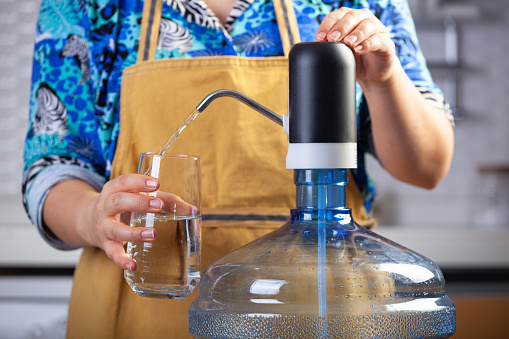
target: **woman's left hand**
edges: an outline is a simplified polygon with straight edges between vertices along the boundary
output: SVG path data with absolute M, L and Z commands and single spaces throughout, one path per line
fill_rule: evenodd
M 397 59 L 395 52 L 395 46 L 391 38 L 388 30 L 373 14 L 369 9 L 354 9 L 343 7 L 325 16 L 315 36 L 316 41 L 321 42 L 327 41 L 332 42 L 342 42 L 349 46 L 354 53 L 356 61 L 356 68 L 357 78 L 361 84 L 364 81 L 381 83 L 390 78 L 394 63 Z

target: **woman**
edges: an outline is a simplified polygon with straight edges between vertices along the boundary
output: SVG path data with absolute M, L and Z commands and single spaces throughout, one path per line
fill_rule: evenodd
M 124 253 L 123 241 L 152 241 L 157 236 L 152 229 L 133 229 L 127 226 L 122 213 L 133 211 L 158 212 L 164 207 L 159 199 L 136 193 L 157 190 L 158 181 L 147 177 L 115 170 L 115 160 L 124 141 L 116 144 L 123 131 L 121 120 L 127 111 L 128 103 L 120 109 L 120 83 L 123 91 L 128 83 L 124 71 L 129 66 L 166 59 L 193 58 L 228 55 L 243 57 L 277 57 L 285 55 L 287 42 L 277 12 L 281 4 L 267 0 L 172 0 L 153 2 L 153 9 L 160 5 L 160 23 L 152 45 L 145 58 L 141 53 L 151 40 L 144 40 L 142 21 L 143 3 L 136 1 L 108 1 L 79 2 L 70 1 L 57 3 L 42 1 L 35 46 L 30 121 L 25 150 L 25 165 L 23 185 L 24 201 L 28 214 L 44 238 L 52 245 L 61 249 L 71 249 L 84 246 L 106 254 L 118 268 L 134 271 L 137 264 Z M 290 17 L 295 13 L 297 32 L 301 41 L 342 41 L 351 48 L 356 58 L 358 89 L 357 101 L 359 116 L 359 168 L 352 172 L 356 190 L 363 196 L 362 207 L 368 215 L 372 207 L 374 189 L 364 170 L 363 156 L 366 151 L 374 154 L 391 175 L 400 180 L 424 188 L 434 188 L 448 171 L 453 151 L 452 121 L 439 89 L 433 84 L 418 45 L 413 25 L 406 1 L 324 1 L 294 2 Z M 104 298 L 90 306 L 80 306 L 86 301 L 77 287 L 71 301 L 69 337 L 83 331 L 74 315 L 79 308 L 83 312 L 82 323 L 93 337 L 127 336 L 159 326 L 153 336 L 168 335 L 165 324 L 155 324 L 145 318 L 143 327 L 125 320 L 120 310 L 140 304 L 117 305 L 126 300 L 125 294 L 109 301 Z M 116 316 L 88 315 L 114 305 Z M 91 272 L 98 264 L 80 264 L 79 272 Z M 101 270 L 121 280 L 121 270 Z M 176 319 L 171 328 L 184 321 Z M 175 331 L 175 338 L 181 338 L 183 334 Z M 290 194 L 284 205 L 293 199 Z M 154 303 L 146 309 L 155 309 Z

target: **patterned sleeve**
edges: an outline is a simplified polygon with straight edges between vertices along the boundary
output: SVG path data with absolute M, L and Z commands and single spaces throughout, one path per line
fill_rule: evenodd
M 28 129 L 25 142 L 23 179 L 22 184 L 23 203 L 29 217 L 45 240 L 53 246 L 60 249 L 70 249 L 74 247 L 59 240 L 42 222 L 42 207 L 49 190 L 58 183 L 73 178 L 81 179 L 100 190 L 105 180 L 105 160 L 104 149 L 108 148 L 107 140 L 104 136 L 104 122 L 96 107 L 100 70 L 94 60 L 105 59 L 102 44 L 107 46 L 108 36 L 91 36 L 92 28 L 98 22 L 93 13 L 112 5 L 107 4 L 91 6 L 85 2 L 76 0 L 58 1 L 45 1 L 41 3 L 36 29 L 34 48 Z
M 454 120 L 451 109 L 446 101 L 440 88 L 434 83 L 427 67 L 426 62 L 419 45 L 414 23 L 412 17 L 407 0 L 391 0 L 385 10 L 380 13 L 380 20 L 390 31 L 391 37 L 396 46 L 396 52 L 405 71 L 417 88 L 428 102 L 433 106 L 441 110 L 447 117 L 454 127 Z

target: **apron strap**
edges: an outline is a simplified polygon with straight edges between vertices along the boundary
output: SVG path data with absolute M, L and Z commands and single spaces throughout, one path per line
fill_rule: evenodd
M 291 48 L 293 47 L 293 45 L 300 42 L 300 35 L 297 22 L 295 11 L 291 0 L 273 0 L 276 16 L 284 51 L 285 56 L 288 56 Z
M 138 51 L 137 63 L 154 59 L 156 50 L 162 12 L 162 0 L 145 0 L 144 4 Z M 295 12 L 292 4 L 292 0 L 273 0 L 277 20 L 285 56 L 287 57 L 292 46 L 300 41 L 300 37 Z
M 140 62 L 154 59 L 159 33 L 160 24 L 162 12 L 162 0 L 145 0 L 143 9 L 140 35 L 137 62 L 140 63 Z

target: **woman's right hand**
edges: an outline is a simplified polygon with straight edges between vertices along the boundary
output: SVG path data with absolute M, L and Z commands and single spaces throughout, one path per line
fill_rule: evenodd
M 123 246 L 124 242 L 142 242 L 155 240 L 156 230 L 152 228 L 133 228 L 128 225 L 129 219 L 121 216 L 127 212 L 158 213 L 165 207 L 163 201 L 156 197 L 141 193 L 148 193 L 156 191 L 159 187 L 158 179 L 138 174 L 125 174 L 107 182 L 100 193 L 95 198 L 89 201 L 89 208 L 85 209 L 84 222 L 79 223 L 79 232 L 81 236 L 90 245 L 103 249 L 109 258 L 115 262 L 120 268 L 132 271 L 136 270 L 136 262 L 127 256 Z
M 98 192 L 91 186 L 82 180 L 74 179 L 68 180 L 56 185 L 50 190 L 44 205 L 43 217 L 45 225 L 62 241 L 77 246 L 94 246 L 102 249 L 112 261 L 121 268 L 132 271 L 136 270 L 136 262 L 127 256 L 123 246 L 125 242 L 142 242 L 153 241 L 157 235 L 155 229 L 150 227 L 138 227 L 134 228 L 129 226 L 130 212 L 151 213 L 162 212 L 187 215 L 194 215 L 198 210 L 173 193 L 159 191 L 160 185 L 158 180 L 149 176 L 137 174 L 125 174 L 109 181 L 104 185 L 102 191 Z
M 130 228 L 128 213 L 132 211 L 151 213 L 156 213 L 162 210 L 164 204 L 162 200 L 147 193 L 158 191 L 160 185 L 158 180 L 151 177 L 137 174 L 125 174 L 109 181 L 104 185 L 102 191 L 98 192 L 90 185 L 80 179 L 71 179 L 55 185 L 50 191 L 44 203 L 43 218 L 45 227 L 49 228 L 53 234 L 63 242 L 76 246 L 92 246 L 100 248 L 121 268 L 134 271 L 137 263 L 126 255 L 123 246 L 125 242 L 153 241 L 157 235 L 154 228 Z

